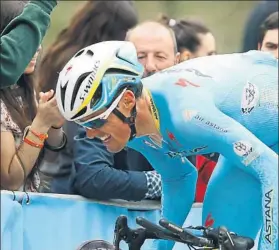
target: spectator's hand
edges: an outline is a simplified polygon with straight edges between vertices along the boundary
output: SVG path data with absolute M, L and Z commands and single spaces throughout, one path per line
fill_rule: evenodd
M 61 127 L 65 121 L 60 112 L 57 105 L 56 99 L 54 95 L 54 91 L 50 89 L 50 91 L 43 93 L 45 92 L 40 92 L 39 95 L 39 101 L 36 118 L 42 125 L 42 126 L 50 128 L 52 126 L 57 127 Z

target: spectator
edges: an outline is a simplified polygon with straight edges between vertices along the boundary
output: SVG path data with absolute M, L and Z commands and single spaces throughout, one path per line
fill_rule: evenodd
M 161 196 L 161 181 L 160 177 L 152 168 L 146 159 L 140 153 L 128 148 L 116 154 L 109 153 L 106 148 L 100 140 L 96 139 L 91 140 L 86 137 L 86 131 L 81 127 L 78 134 L 81 139 L 75 141 L 74 151 L 76 175 L 72 185 L 75 192 L 88 198 L 103 199 L 110 199 L 114 198 L 128 200 L 159 199 Z M 145 75 L 149 75 L 166 68 L 172 66 L 177 63 L 179 54 L 177 54 L 175 37 L 170 29 L 156 22 L 145 22 L 128 31 L 126 39 L 134 43 L 138 51 L 138 56 L 145 68 Z M 137 171 L 128 171 L 130 170 L 139 170 Z
M 269 0 L 265 0 L 257 3 L 255 7 L 252 11 L 246 23 L 245 28 L 243 39 L 242 52 L 246 52 L 250 50 L 256 50 L 258 49 L 258 45 L 259 31 L 260 26 L 269 15 L 277 11 L 278 11 L 278 1 Z
M 27 3 L 29 1 L 1 1 L 1 22 L 0 26 L 1 32 L 1 80 L 0 78 L 1 88 L 6 88 L 16 83 L 36 52 L 49 26 L 50 20 L 50 14 L 58 1 L 50 0 L 48 1 L 31 1 Z M 23 12 L 17 16 L 20 9 L 23 9 Z M 9 19 L 10 23 L 7 22 Z
M 56 40 L 45 53 L 39 68 L 38 80 L 40 89 L 44 91 L 50 88 L 55 88 L 57 82 L 58 76 L 57 72 L 60 72 L 64 66 L 73 55 L 82 48 L 95 43 L 108 40 L 124 40 L 128 29 L 132 28 L 137 22 L 137 16 L 132 1 L 87 1 L 80 10 L 75 13 L 67 27 L 61 31 Z M 94 178 L 101 175 L 97 173 L 104 169 L 109 173 L 104 176 L 110 176 L 111 183 L 119 179 L 119 175 L 115 175 L 120 172 L 121 179 L 125 182 L 126 173 L 119 171 L 114 171 L 108 166 L 113 166 L 113 161 L 119 162 L 119 158 L 125 153 L 113 156 L 107 153 L 105 148 L 96 140 L 87 139 L 83 141 L 74 142 L 74 136 L 78 133 L 81 137 L 84 131 L 81 127 L 77 133 L 78 126 L 74 123 L 70 122 L 66 122 L 63 126 L 68 138 L 68 143 L 65 149 L 63 150 L 49 161 L 44 161 L 40 168 L 43 181 L 49 186 L 40 190 L 43 192 L 66 193 L 76 193 L 84 195 L 90 198 L 94 198 L 94 193 L 102 194 L 101 185 L 96 193 L 94 187 Z M 86 195 L 84 190 L 87 188 L 91 190 L 90 195 Z M 127 169 L 127 167 L 119 163 L 118 168 L 122 169 Z M 69 176 L 72 175 L 73 183 L 70 188 Z M 78 163 L 73 167 L 73 161 L 75 157 Z M 103 178 L 98 178 L 98 185 L 102 182 Z M 134 175 L 127 172 L 127 176 Z M 110 192 L 117 191 L 111 188 Z M 73 151 L 73 145 L 75 145 L 75 151 Z M 84 186 L 85 181 L 88 186 Z M 105 157 L 110 158 L 103 160 Z M 94 152 L 91 148 L 95 148 Z
M 260 33 L 258 43 L 258 49 L 262 51 L 267 51 L 271 53 L 278 59 L 278 24 L 279 26 L 278 19 L 278 12 L 274 12 L 276 13 L 271 14 L 263 23 L 260 28 Z
M 212 55 L 216 54 L 216 48 L 215 39 L 213 35 L 209 29 L 205 25 L 198 21 L 190 20 L 184 19 L 186 20 L 177 20 L 171 19 L 164 15 L 163 14 L 159 20 L 162 23 L 171 27 L 174 32 L 176 37 L 177 43 L 178 52 L 180 52 L 180 62 L 193 58 Z
M 160 70 L 167 68 L 176 64 L 179 62 L 179 55 L 176 44 L 175 36 L 172 30 L 165 26 L 157 22 L 152 21 L 148 21 L 140 24 L 128 32 L 126 39 L 134 44 L 137 50 L 138 58 L 139 62 L 145 67 L 144 77 L 151 75 Z
M 41 154 L 44 147 L 53 150 L 63 146 L 67 141 L 61 129 L 51 128 L 53 126 L 61 126 L 63 119 L 57 107 L 53 89 L 45 93 L 39 93 L 39 97 L 38 108 L 36 102 L 33 78 L 32 78 L 40 48 L 39 46 L 37 50 L 29 64 L 22 72 L 18 71 L 21 67 L 10 68 L 10 72 L 6 72 L 10 79 L 18 78 L 12 74 L 19 75 L 19 80 L 11 86 L 0 90 L 1 118 L 1 189 L 18 190 L 37 191 L 40 183 L 37 168 L 41 158 L 47 157 L 47 151 L 45 155 Z M 23 10 L 25 3 L 17 1 L 12 1 L 7 4 L 2 6 L 1 11 L 1 29 L 5 29 L 12 19 L 16 18 Z M 13 50 L 9 50 L 11 57 L 11 63 L 13 64 L 19 50 L 15 46 Z M 5 63 L 10 63 L 7 57 Z

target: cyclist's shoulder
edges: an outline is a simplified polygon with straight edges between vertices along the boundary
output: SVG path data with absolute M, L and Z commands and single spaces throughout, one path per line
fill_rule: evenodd
M 274 57 L 271 53 L 267 52 L 260 51 L 254 50 L 249 51 L 244 53 L 241 53 L 242 60 L 250 63 L 253 65 L 258 65 L 273 66 L 278 68 L 278 59 Z

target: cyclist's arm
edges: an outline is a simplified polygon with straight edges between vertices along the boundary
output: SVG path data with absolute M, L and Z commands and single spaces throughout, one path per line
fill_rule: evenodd
M 278 155 L 274 152 L 243 126 L 214 107 L 207 106 L 206 112 L 198 113 L 200 119 L 192 119 L 185 128 L 191 133 L 201 140 L 203 140 L 214 152 L 218 152 L 223 155 L 229 160 L 235 163 L 236 166 L 252 174 L 258 178 L 261 184 L 262 195 L 263 221 L 265 222 L 263 239 L 260 242 L 260 249 L 266 249 L 265 247 L 269 245 L 272 240 L 272 237 L 276 237 L 278 225 L 278 203 L 276 202 L 278 199 Z M 211 125 L 205 125 L 208 120 Z M 220 132 L 220 128 L 225 130 L 221 131 Z M 257 122 L 255 121 L 255 127 Z
M 75 171 L 76 171 L 74 178 L 73 185 L 74 192 L 89 198 L 98 199 L 120 199 L 138 201 L 144 199 L 148 190 L 146 177 L 144 172 L 132 171 L 124 171 L 120 169 L 124 166 L 114 166 L 114 155 L 106 150 L 106 148 L 101 141 L 94 139 L 92 140 L 88 138 L 82 140 L 75 140 L 73 148 L 74 152 Z M 85 137 L 85 131 L 83 128 L 79 128 L 78 133 L 78 137 L 82 138 Z
M 185 158 L 183 163 L 180 158 L 171 158 L 160 151 L 149 147 L 145 146 L 144 150 L 141 150 L 141 152 L 148 160 L 151 164 L 154 169 L 161 175 L 162 185 L 162 209 L 161 217 L 166 218 L 176 224 L 182 226 L 193 204 L 195 196 L 195 192 L 197 177 L 197 170 L 190 161 Z M 168 250 L 173 248 L 174 242 L 170 241 L 160 240 L 155 240 L 153 244 L 152 249 Z
M 49 26 L 50 22 L 50 14 L 52 10 L 56 5 L 58 1 L 52 0 L 47 1 L 32 1 L 26 5 L 22 13 L 17 17 L 11 21 L 1 34 L 1 72 L 0 76 L 1 88 L 9 87 L 17 82 L 20 76 L 21 76 L 38 49 Z

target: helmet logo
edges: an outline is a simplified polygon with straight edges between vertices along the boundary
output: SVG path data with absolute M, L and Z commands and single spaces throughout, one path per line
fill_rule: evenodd
M 83 91 L 82 92 L 80 96 L 80 100 L 84 101 L 86 94 L 88 94 L 90 89 L 92 85 L 92 82 L 95 80 L 96 76 L 100 63 L 99 59 L 98 61 L 95 62 L 93 70 L 90 75 L 88 80 Z
M 67 75 L 69 71 L 73 68 L 72 64 L 71 66 L 69 66 L 66 70 L 65 77 Z

